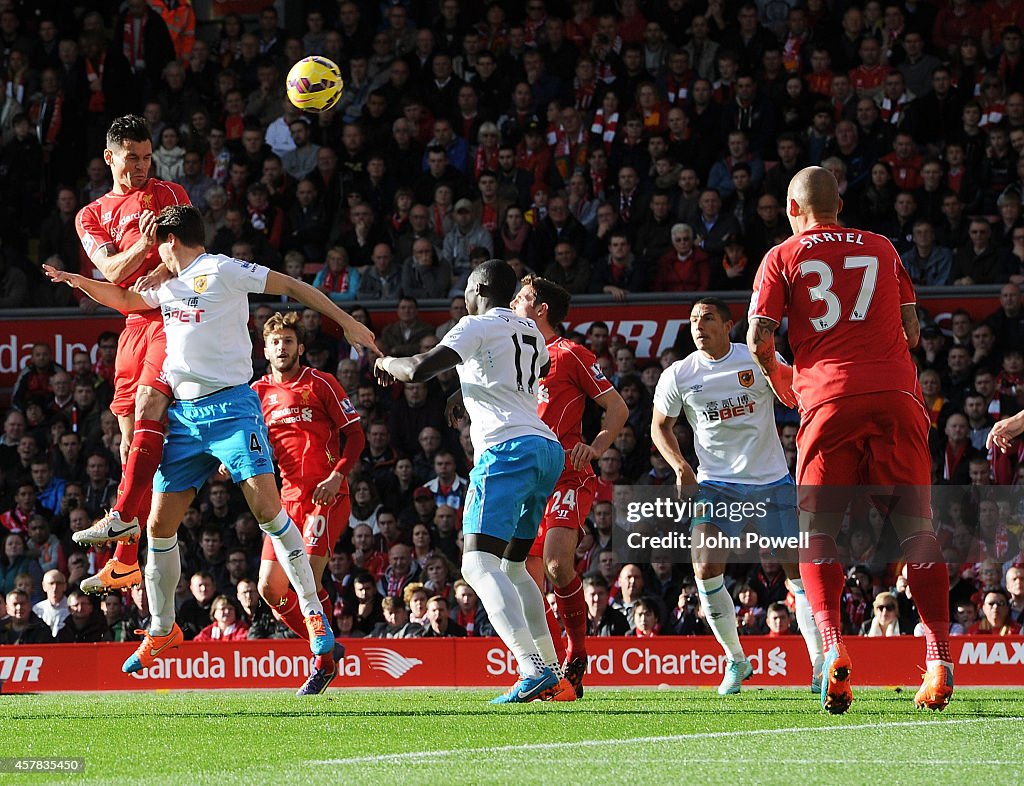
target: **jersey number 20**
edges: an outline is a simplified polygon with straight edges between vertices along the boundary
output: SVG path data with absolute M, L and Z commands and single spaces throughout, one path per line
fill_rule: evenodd
M 522 345 L 520 341 L 520 335 L 513 333 L 511 337 L 515 350 L 516 380 L 519 392 L 524 390 L 523 380 L 524 372 L 522 361 L 523 343 L 532 349 L 532 358 L 530 362 L 530 374 L 526 387 L 526 391 L 532 394 L 537 380 L 537 364 L 539 356 L 538 342 L 536 336 L 525 334 L 521 335 Z
M 810 319 L 812 325 L 817 332 L 824 332 L 835 326 L 842 317 L 843 306 L 838 297 L 832 290 L 834 279 L 831 267 L 822 260 L 811 259 L 801 263 L 799 268 L 802 278 L 812 274 L 818 277 L 818 285 L 807 288 L 812 302 L 825 301 L 827 311 L 821 316 Z M 861 283 L 849 321 L 862 321 L 866 318 L 876 287 L 878 268 L 878 258 L 873 256 L 849 256 L 844 259 L 843 268 L 848 270 L 859 269 L 863 270 Z

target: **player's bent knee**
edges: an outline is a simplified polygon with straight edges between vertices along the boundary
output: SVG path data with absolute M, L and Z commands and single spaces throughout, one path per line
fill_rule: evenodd
M 724 564 L 704 561 L 694 561 L 694 574 L 696 578 L 703 580 L 707 580 L 724 574 Z
M 548 559 L 545 564 L 547 575 L 556 587 L 562 587 L 571 582 L 576 575 L 575 562 L 571 559 L 567 560 L 561 557 L 554 557 Z

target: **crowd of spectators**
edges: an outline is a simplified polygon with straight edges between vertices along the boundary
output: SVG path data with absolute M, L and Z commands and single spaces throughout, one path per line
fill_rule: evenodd
M 39 261 L 91 273 L 72 226 L 76 210 L 111 186 L 100 152 L 112 116 L 140 111 L 152 125 L 155 175 L 180 182 L 206 217 L 209 247 L 307 279 L 370 323 L 369 303 L 396 300 L 398 320 L 377 333 L 386 353 L 409 354 L 430 348 L 466 311 L 459 293 L 473 264 L 496 254 L 580 293 L 745 291 L 764 251 L 790 233 L 783 211 L 788 181 L 801 166 L 820 163 L 837 175 L 845 202 L 842 221 L 889 236 L 917 284 L 1002 284 L 999 309 L 982 321 L 958 310 L 946 332 L 925 318 L 917 360 L 932 425 L 934 482 L 970 486 L 965 495 L 935 510 L 950 566 L 952 620 L 962 630 L 1014 632 L 1024 616 L 1020 455 L 990 456 L 983 449 L 988 427 L 1024 406 L 1024 329 L 1020 285 L 1024 280 L 1024 68 L 1020 2 L 778 3 L 527 0 L 522 19 L 501 4 L 306 2 L 296 29 L 285 29 L 273 5 L 249 20 L 230 15 L 196 35 L 188 4 L 139 0 L 25 4 L 0 0 L 0 72 L 7 83 L 0 112 L 0 307 L 74 305 L 73 292 L 40 281 Z M 343 636 L 488 635 L 492 630 L 471 588 L 459 579 L 460 519 L 473 454 L 467 430 L 447 427 L 442 406 L 456 376 L 384 391 L 368 375 L 368 360 L 324 329 L 311 310 L 303 315 L 307 364 L 336 373 L 362 417 L 368 440 L 361 467 L 350 477 L 352 519 L 329 566 L 334 625 Z M 79 550 L 69 538 L 108 508 L 120 474 L 120 433 L 108 409 L 117 336 L 106 332 L 65 371 L 41 343 L 16 383 L 0 440 L 0 587 L 7 603 L 0 641 L 126 639 L 148 622 L 144 592 L 106 596 L 96 603 L 75 589 L 110 556 L 106 548 Z M 672 484 L 674 474 L 649 442 L 651 396 L 662 370 L 690 350 L 685 344 L 645 363 L 600 321 L 581 336 L 630 408 L 628 424 L 597 463 L 600 492 L 578 555 L 594 635 L 706 634 L 689 567 L 665 562 L 619 565 L 610 543 L 617 521 L 616 486 Z M 287 636 L 255 592 L 261 532 L 233 487 L 211 482 L 181 524 L 185 568 L 178 613 L 190 638 Z M 844 605 L 849 633 L 911 634 L 918 622 L 883 519 L 870 510 L 851 517 L 839 544 L 850 570 Z M 753 553 L 727 575 L 743 632 L 781 634 L 793 629 L 790 597 L 772 556 Z M 347 89 L 334 111 L 304 117 L 285 100 L 283 74 L 309 52 L 340 63 Z M 417 298 L 450 298 L 450 319 L 436 328 L 419 318 Z M 795 467 L 797 415 L 778 410 L 779 431 L 789 465 Z M 259 336 L 274 304 L 254 308 L 254 374 L 263 373 Z M 692 433 L 680 422 L 680 442 L 693 460 Z M 587 411 L 584 434 L 596 432 L 599 413 Z
M 144 115 L 152 127 L 155 176 L 180 182 L 207 218 L 210 248 L 313 280 L 340 300 L 442 297 L 461 290 L 477 248 L 554 279 L 573 291 L 625 296 L 642 291 L 746 290 L 763 252 L 790 232 L 783 210 L 788 181 L 804 164 L 822 164 L 837 176 L 844 201 L 841 221 L 889 236 L 917 284 L 998 284 L 1024 280 L 1024 162 L 1024 61 L 1021 31 L 1024 15 L 1018 0 L 738 2 L 734 0 L 528 0 L 520 11 L 448 0 L 289 3 L 286 29 L 277 3 L 251 16 L 200 20 L 185 0 L 102 0 L 38 3 L 0 2 L 0 128 L 1 234 L 0 306 L 73 305 L 72 294 L 42 281 L 37 264 L 48 259 L 73 270 L 90 268 L 74 238 L 73 213 L 110 187 L 102 155 L 104 132 L 113 117 L 130 110 Z M 346 88 L 335 109 L 303 116 L 285 98 L 285 73 L 300 57 L 314 53 L 332 57 L 342 68 Z

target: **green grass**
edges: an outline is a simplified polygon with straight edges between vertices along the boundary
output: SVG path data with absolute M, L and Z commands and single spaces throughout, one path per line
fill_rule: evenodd
M 584 700 L 569 704 L 487 705 L 492 691 L 335 691 L 302 701 L 284 692 L 206 692 L 0 696 L 0 756 L 84 756 L 87 772 L 62 779 L 77 784 L 405 784 L 491 783 L 612 784 L 835 784 L 1019 784 L 1024 752 L 1024 691 L 961 689 L 943 714 L 916 713 L 910 693 L 861 688 L 849 713 L 838 718 L 822 714 L 810 692 L 791 690 L 750 690 L 726 699 L 706 690 L 588 690 Z M 56 782 L 52 776 L 0 774 L 0 783 Z

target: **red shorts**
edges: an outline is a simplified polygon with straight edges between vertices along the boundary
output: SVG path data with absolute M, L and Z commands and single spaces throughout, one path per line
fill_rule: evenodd
M 160 310 L 129 315 L 119 338 L 115 364 L 114 385 L 114 394 L 110 407 L 111 412 L 118 416 L 129 416 L 134 414 L 137 388 L 141 385 L 152 387 L 170 398 L 173 394 L 163 374 L 163 365 L 166 355 L 166 339 Z
M 337 495 L 334 502 L 329 506 L 315 505 L 309 501 L 309 495 L 300 500 L 282 501 L 283 507 L 293 522 L 302 529 L 305 550 L 308 556 L 328 557 L 332 555 L 334 546 L 348 524 L 351 511 L 349 494 L 345 492 Z M 264 538 L 261 556 L 262 560 L 276 561 L 277 559 L 271 538 L 268 534 Z
M 799 487 L 801 508 L 813 512 L 840 512 L 849 496 L 820 487 L 875 487 L 862 489 L 872 496 L 875 504 L 879 504 L 878 495 L 891 495 L 899 500 L 892 510 L 900 514 L 930 517 L 931 458 L 928 445 L 929 419 L 923 404 L 909 393 L 886 391 L 840 398 L 824 403 L 803 417 L 796 439 L 798 454 L 797 481 Z
M 594 502 L 597 489 L 596 476 L 584 474 L 570 469 L 563 471 L 550 497 L 538 530 L 538 534 L 529 552 L 530 556 L 542 556 L 545 537 L 547 530 L 556 527 L 574 529 L 580 538 L 586 533 L 585 522 Z

